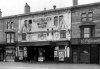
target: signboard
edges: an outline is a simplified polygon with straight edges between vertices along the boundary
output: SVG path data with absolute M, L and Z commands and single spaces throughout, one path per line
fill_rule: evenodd
M 65 51 L 59 51 L 59 61 L 64 61 L 64 54 L 65 56 L 64 52 Z
M 88 39 L 81 39 L 81 44 L 100 44 L 100 38 L 90 38 Z

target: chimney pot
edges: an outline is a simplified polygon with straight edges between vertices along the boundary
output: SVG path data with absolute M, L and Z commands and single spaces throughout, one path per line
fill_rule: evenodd
M 56 5 L 55 6 L 54 4 L 53 9 L 56 9 Z
M 30 7 L 26 2 L 25 7 L 25 13 L 30 13 Z
M 78 0 L 73 0 L 73 6 L 79 5 L 78 4 Z
M 44 11 L 46 11 L 46 8 L 44 8 Z
M 0 19 L 2 17 L 2 13 L 0 8 Z

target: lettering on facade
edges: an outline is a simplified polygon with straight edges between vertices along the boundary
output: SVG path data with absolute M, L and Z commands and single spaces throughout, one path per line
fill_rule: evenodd
M 38 38 L 42 40 L 46 39 L 46 34 L 44 33 L 39 33 L 38 36 Z
M 33 22 L 40 22 L 49 21 L 53 18 L 50 17 L 46 17 L 48 18 L 45 18 L 33 19 Z
M 100 43 L 100 39 L 82 39 L 81 42 L 81 44 L 99 44 Z

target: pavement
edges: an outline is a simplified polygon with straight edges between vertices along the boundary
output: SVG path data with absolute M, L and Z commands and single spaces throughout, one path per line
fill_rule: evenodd
M 0 62 L 0 69 L 100 69 L 100 65 L 98 64 L 74 64 L 60 63 L 33 63 L 19 62 Z

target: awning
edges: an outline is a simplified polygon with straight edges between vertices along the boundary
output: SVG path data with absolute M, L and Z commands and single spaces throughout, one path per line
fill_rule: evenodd
M 47 41 L 43 41 L 39 42 L 22 42 L 18 43 L 18 46 L 42 46 L 49 45 L 49 42 Z
M 59 45 L 68 45 L 69 42 L 67 41 L 53 41 L 55 42 L 51 41 L 39 41 L 37 42 L 20 42 L 19 41 L 18 46 L 41 46 L 52 45 L 56 45 L 54 46 Z

